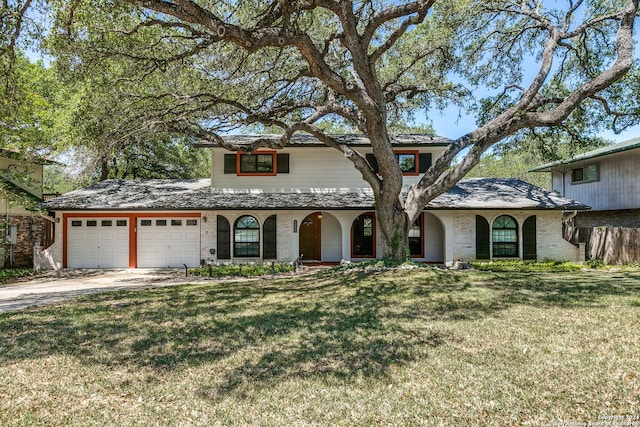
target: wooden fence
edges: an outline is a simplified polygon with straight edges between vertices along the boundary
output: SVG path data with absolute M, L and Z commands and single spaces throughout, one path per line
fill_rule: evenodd
M 619 264 L 640 263 L 640 228 L 608 227 L 578 228 L 566 227 L 564 233 L 565 239 L 573 243 L 586 243 L 586 259 L 601 260 L 608 264 Z

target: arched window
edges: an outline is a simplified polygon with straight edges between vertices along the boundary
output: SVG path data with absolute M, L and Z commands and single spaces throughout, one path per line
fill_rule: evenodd
M 249 215 L 238 217 L 234 225 L 234 257 L 260 257 L 260 228 L 257 219 Z
M 516 221 L 513 217 L 506 215 L 502 215 L 495 219 L 493 223 L 492 230 L 493 257 L 518 257 L 518 226 Z

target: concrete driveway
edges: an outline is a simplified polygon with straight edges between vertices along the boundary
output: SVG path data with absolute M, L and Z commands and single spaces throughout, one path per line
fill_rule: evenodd
M 99 269 L 78 269 L 44 273 L 37 277 L 8 284 L 0 285 L 0 312 L 12 311 L 26 308 L 32 306 L 39 306 L 53 304 L 84 295 L 114 290 L 157 287 L 199 282 L 202 278 L 192 277 L 186 278 L 183 269 L 115 269 L 111 270 Z

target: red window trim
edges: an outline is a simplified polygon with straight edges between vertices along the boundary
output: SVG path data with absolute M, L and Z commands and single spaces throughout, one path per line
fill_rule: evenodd
M 363 212 L 356 217 L 352 222 L 351 226 L 350 235 L 351 238 L 350 245 L 351 258 L 360 258 L 364 259 L 369 258 L 376 258 L 377 249 L 376 234 L 377 226 L 376 221 L 376 217 L 375 212 Z M 367 215 L 372 217 L 372 233 L 373 255 L 354 255 L 354 232 L 353 223 L 357 217 L 363 215 Z
M 236 176 L 277 176 L 277 152 L 274 150 L 259 150 L 261 151 L 247 152 L 236 152 Z M 272 160 L 273 168 L 272 172 L 258 172 L 254 173 L 248 172 L 241 172 L 241 155 L 253 155 L 255 154 L 262 154 L 260 155 L 268 154 L 272 154 Z
M 415 168 L 415 172 L 402 172 L 403 176 L 418 176 L 419 174 L 420 169 L 419 160 L 419 151 L 417 150 L 394 150 L 394 155 L 401 154 L 410 154 L 414 155 L 415 160 L 414 163 Z

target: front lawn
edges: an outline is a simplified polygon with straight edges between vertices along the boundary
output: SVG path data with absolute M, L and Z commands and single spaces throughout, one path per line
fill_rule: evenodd
M 398 269 L 369 270 L 346 269 L 299 277 L 270 278 L 254 281 L 195 285 L 93 295 L 67 304 L 0 315 L 0 425 L 257 425 L 266 426 L 303 425 L 413 426 L 418 425 L 561 425 L 565 423 L 594 423 L 615 417 L 640 424 L 640 270 L 533 273 Z

